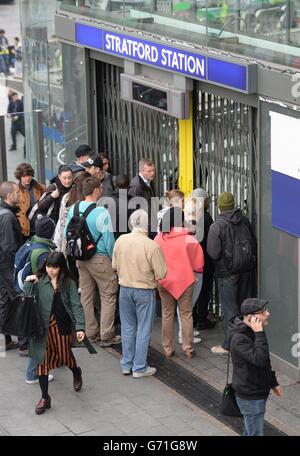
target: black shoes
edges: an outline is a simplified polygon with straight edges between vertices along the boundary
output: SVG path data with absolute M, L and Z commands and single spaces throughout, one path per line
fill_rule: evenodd
M 82 372 L 80 367 L 78 367 L 78 375 L 73 377 L 73 386 L 75 391 L 78 392 L 81 390 L 83 382 L 82 379 Z

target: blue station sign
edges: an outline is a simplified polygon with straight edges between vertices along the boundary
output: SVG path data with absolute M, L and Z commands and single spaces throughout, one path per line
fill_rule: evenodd
M 89 26 L 81 23 L 76 23 L 75 27 L 75 39 L 77 43 L 85 46 L 101 50 L 107 53 L 130 59 L 139 62 L 182 74 L 197 79 L 213 83 L 247 93 L 254 93 L 253 80 L 253 65 L 242 65 L 179 49 L 154 42 Z M 252 76 L 250 79 L 250 67 Z

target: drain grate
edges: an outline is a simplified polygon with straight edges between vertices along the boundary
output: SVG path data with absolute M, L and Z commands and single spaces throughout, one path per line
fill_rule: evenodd
M 158 368 L 155 377 L 197 406 L 218 420 L 231 428 L 236 432 L 241 435 L 243 430 L 243 422 L 242 418 L 231 417 L 222 415 L 220 411 L 221 393 L 206 382 L 191 373 L 183 367 L 171 360 L 166 359 L 160 352 L 149 346 L 149 352 L 148 356 L 149 364 Z M 264 432 L 266 436 L 284 436 L 287 435 L 269 423 L 265 421 Z M 121 353 L 121 346 L 113 348 Z

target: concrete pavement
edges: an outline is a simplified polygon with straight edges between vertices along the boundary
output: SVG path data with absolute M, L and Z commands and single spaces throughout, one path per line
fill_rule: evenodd
M 0 404 L 0 435 L 22 436 L 76 435 L 89 436 L 139 436 L 199 436 L 203 435 L 220 436 L 236 435 L 232 430 L 213 418 L 153 377 L 135 379 L 131 376 L 123 376 L 120 371 L 118 354 L 114 350 L 98 348 L 97 355 L 89 355 L 85 348 L 74 348 L 75 356 L 83 371 L 83 390 L 77 394 L 72 387 L 72 374 L 67 368 L 63 367 L 54 371 L 55 380 L 49 384 L 49 393 L 52 399 L 52 408 L 40 416 L 35 415 L 34 408 L 40 397 L 39 385 L 26 385 L 24 374 L 27 358 L 20 358 L 17 350 L 8 350 L 6 358 L 0 358 Z

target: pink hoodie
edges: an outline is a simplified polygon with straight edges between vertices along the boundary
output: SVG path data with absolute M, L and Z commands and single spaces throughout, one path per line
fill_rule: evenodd
M 188 234 L 187 230 L 183 228 L 172 228 L 170 233 L 161 233 L 155 237 L 154 241 L 160 246 L 164 256 L 168 271 L 167 276 L 158 282 L 177 300 L 189 286 L 195 282 L 195 277 L 194 272 L 203 272 L 204 263 L 204 259 L 202 247 L 194 237 L 194 236 Z

